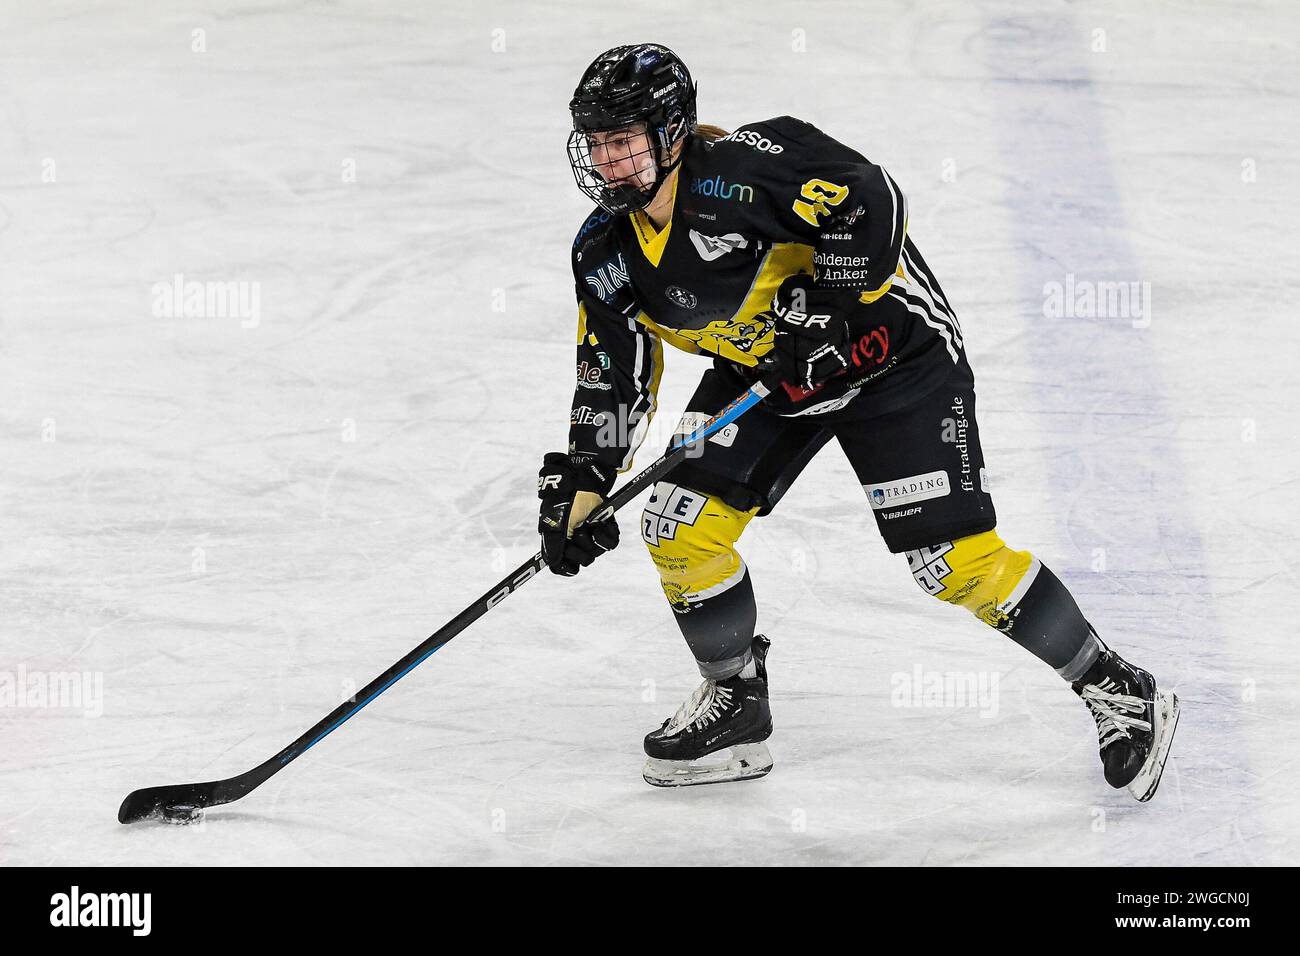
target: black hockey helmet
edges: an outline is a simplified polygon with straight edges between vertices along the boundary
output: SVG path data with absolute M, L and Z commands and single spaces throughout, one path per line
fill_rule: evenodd
M 676 163 L 670 158 L 674 145 L 688 136 L 696 127 L 696 88 L 684 63 L 674 52 L 658 44 L 645 43 L 615 47 L 599 55 L 585 71 L 569 105 L 574 127 L 568 141 L 568 154 L 578 188 L 610 213 L 623 214 L 645 207 Z

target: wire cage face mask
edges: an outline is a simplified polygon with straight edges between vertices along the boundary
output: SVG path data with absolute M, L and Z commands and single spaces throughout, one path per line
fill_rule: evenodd
M 568 138 L 568 157 L 579 189 L 609 213 L 624 214 L 643 208 L 650 202 L 665 173 L 660 162 L 661 149 L 647 123 L 637 122 L 603 130 L 574 130 Z

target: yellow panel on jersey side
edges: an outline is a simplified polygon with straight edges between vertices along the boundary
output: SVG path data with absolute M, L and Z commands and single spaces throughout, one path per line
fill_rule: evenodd
M 694 354 L 703 352 L 716 355 L 745 366 L 756 366 L 760 358 L 771 350 L 773 343 L 773 330 L 756 317 L 769 309 L 777 288 L 790 275 L 802 272 L 811 274 L 813 250 L 811 246 L 797 243 L 777 243 L 769 250 L 740 309 L 731 318 L 716 320 L 698 329 L 676 329 L 656 323 L 643 312 L 637 320 L 655 331 L 666 341 L 678 348 Z

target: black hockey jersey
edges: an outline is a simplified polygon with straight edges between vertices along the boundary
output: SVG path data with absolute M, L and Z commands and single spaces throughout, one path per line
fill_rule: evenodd
M 770 303 L 781 282 L 792 273 L 810 273 L 819 285 L 860 291 L 849 321 L 853 342 L 851 369 L 812 392 L 788 385 L 767 401 L 782 415 L 813 415 L 865 402 L 874 414 L 898 407 L 943 382 L 961 355 L 961 335 L 954 314 L 907 234 L 907 199 L 885 170 L 808 124 L 788 116 L 744 126 L 715 142 L 692 136 L 679 167 L 670 222 L 658 232 L 644 212 L 615 216 L 598 209 L 584 222 L 573 244 L 572 258 L 579 312 L 576 388 L 571 410 L 570 451 L 591 453 L 621 470 L 627 469 L 655 410 L 665 342 L 685 351 L 709 354 L 755 381 L 754 368 L 773 345 Z

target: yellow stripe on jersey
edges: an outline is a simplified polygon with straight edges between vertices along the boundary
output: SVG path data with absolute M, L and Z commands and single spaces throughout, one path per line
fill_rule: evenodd
M 664 367 L 662 339 L 655 335 L 652 356 L 653 370 L 649 386 L 649 391 L 651 406 L 651 415 L 657 406 L 657 395 L 663 372 Z
M 864 304 L 869 304 L 877 300 L 886 294 L 892 285 L 894 277 L 906 278 L 902 256 L 902 241 L 900 241 L 899 248 L 900 252 L 898 264 L 894 273 L 876 290 L 865 290 L 860 294 L 859 301 Z M 907 222 L 905 218 L 903 232 L 903 242 L 906 238 Z
M 579 319 L 577 333 L 577 343 L 581 344 L 585 338 L 588 344 L 594 347 L 599 347 L 599 343 L 595 334 L 588 331 L 588 317 L 585 304 L 579 301 L 578 306 L 578 315 Z
M 738 311 L 729 319 L 716 320 L 699 329 L 676 329 L 660 325 L 643 312 L 638 317 L 638 321 L 650 328 L 675 347 L 694 354 L 705 352 L 747 366 L 756 366 L 760 358 L 772 350 L 773 334 L 770 324 L 756 317 L 770 309 L 772 299 L 781 283 L 789 276 L 801 272 L 811 274 L 813 248 L 807 245 L 796 243 L 777 243 L 769 250 L 751 285 L 750 290 Z
M 644 440 L 650 425 L 658 409 L 657 397 L 664 368 L 662 339 L 656 335 L 652 335 L 654 342 L 650 358 L 652 369 L 648 387 L 648 407 L 629 440 L 629 451 L 619 472 L 624 473 L 632 467 L 634 454 Z
M 812 274 L 813 246 L 796 243 L 778 243 L 773 245 L 756 277 L 746 298 L 735 318 L 748 320 L 758 314 L 769 310 L 777 290 L 783 281 L 790 276 L 799 273 Z M 772 336 L 770 331 L 761 342 L 755 344 L 748 354 L 752 361 L 743 364 L 757 365 L 757 358 L 767 353 L 772 348 Z
M 900 258 L 900 263 L 894 274 L 889 277 L 878 289 L 874 290 L 862 291 L 859 297 L 859 301 L 864 304 L 869 304 L 881 298 L 888 292 L 892 285 L 895 277 L 902 278 L 906 278 Z
M 621 474 L 631 467 L 634 454 L 642 442 L 657 410 L 657 396 L 663 373 L 663 343 L 652 323 L 643 322 L 650 334 L 640 333 L 641 337 L 652 340 L 648 354 L 641 353 L 641 345 L 637 344 L 639 362 L 649 361 L 649 377 L 645 377 L 645 365 L 627 369 L 628 374 L 633 378 L 637 393 L 646 397 L 647 403 L 641 418 L 629 437 L 627 455 L 618 470 Z M 598 349 L 602 347 L 595 333 L 588 332 L 588 314 L 584 303 L 578 302 L 578 327 L 577 342 L 582 345 L 584 338 L 589 346 Z
M 701 354 L 702 350 L 695 342 L 683 337 L 676 330 L 656 324 L 643 310 L 637 317 L 637 321 L 655 333 L 661 341 L 667 341 L 675 347 L 690 354 Z

